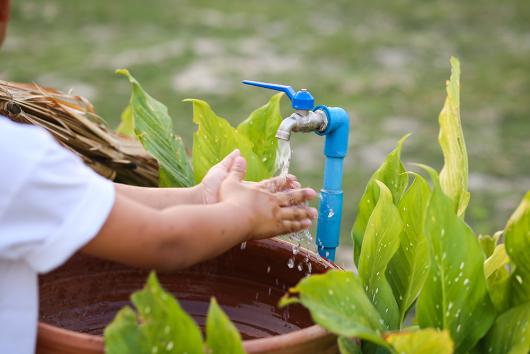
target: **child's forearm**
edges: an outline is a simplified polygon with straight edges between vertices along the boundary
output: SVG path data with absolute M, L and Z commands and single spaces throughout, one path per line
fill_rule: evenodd
M 83 251 L 95 256 L 116 261 L 134 266 L 164 270 L 172 270 L 186 267 L 215 256 L 227 250 L 231 247 L 245 240 L 250 228 L 250 222 L 243 211 L 230 204 L 222 203 L 207 205 L 187 205 L 177 206 L 164 210 L 156 210 L 117 194 L 115 205 L 106 222 L 96 237 L 84 247 Z
M 202 204 L 203 202 L 202 185 L 197 185 L 193 187 L 185 188 L 153 188 L 139 187 L 115 183 L 116 192 L 125 196 L 137 202 L 156 209 L 163 209 L 177 205 L 184 204 Z

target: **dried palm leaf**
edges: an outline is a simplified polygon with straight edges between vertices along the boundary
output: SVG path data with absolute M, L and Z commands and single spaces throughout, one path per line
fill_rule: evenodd
M 103 119 L 96 114 L 93 107 L 89 101 L 83 97 L 67 94 L 51 88 L 45 88 L 35 84 L 28 84 L 9 82 L 0 80 L 0 113 L 14 121 L 27 124 L 32 124 L 45 128 L 55 137 L 57 141 L 80 157 L 90 167 L 104 177 L 124 183 L 146 186 L 158 186 L 158 165 L 155 159 L 145 151 L 141 144 L 135 139 L 119 136 L 110 129 Z

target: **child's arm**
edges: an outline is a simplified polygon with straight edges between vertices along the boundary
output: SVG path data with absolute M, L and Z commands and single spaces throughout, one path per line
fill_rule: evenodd
M 208 205 L 179 205 L 160 210 L 141 204 L 118 193 L 116 202 L 106 222 L 96 237 L 83 248 L 86 253 L 136 266 L 168 270 L 186 267 L 222 253 L 237 244 L 250 239 L 267 238 L 278 234 L 296 231 L 309 227 L 312 219 L 316 218 L 316 209 L 298 206 L 316 195 L 312 189 L 298 189 L 272 193 L 267 190 L 267 186 L 242 182 L 245 172 L 245 160 L 238 156 L 234 160 L 227 178 L 222 183 L 219 194 L 221 202 Z

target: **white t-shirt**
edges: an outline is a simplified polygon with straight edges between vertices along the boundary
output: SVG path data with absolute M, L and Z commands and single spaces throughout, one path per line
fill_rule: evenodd
M 37 274 L 47 272 L 59 266 L 97 234 L 107 217 L 114 203 L 115 192 L 111 182 L 101 177 L 85 166 L 79 158 L 56 143 L 49 133 L 38 127 L 16 124 L 0 116 L 0 354 L 34 354 L 38 312 L 38 285 Z

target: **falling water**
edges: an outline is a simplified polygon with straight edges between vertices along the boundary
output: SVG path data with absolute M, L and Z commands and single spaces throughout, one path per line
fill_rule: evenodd
M 282 235 L 282 238 L 287 238 L 293 245 L 293 256 L 289 260 L 287 266 L 293 269 L 295 257 L 299 252 L 301 246 L 311 249 L 315 248 L 312 241 L 313 239 L 308 229 L 302 231 L 288 234 L 286 235 Z M 290 141 L 279 139 L 278 142 L 278 148 L 276 160 L 276 174 L 280 176 L 287 176 L 289 169 L 292 151 L 290 145 Z M 301 271 L 301 266 L 296 267 Z

